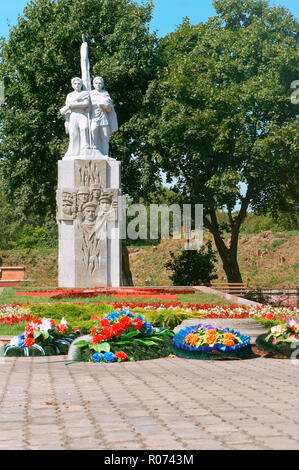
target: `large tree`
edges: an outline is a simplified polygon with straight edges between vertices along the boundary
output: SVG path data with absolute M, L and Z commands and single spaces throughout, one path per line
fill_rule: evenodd
M 142 162 L 137 162 L 134 156 L 138 142 L 134 137 L 135 127 L 130 121 L 142 105 L 143 97 L 159 60 L 156 35 L 149 32 L 149 22 L 151 18 L 152 4 L 147 0 L 141 3 L 130 0 L 34 0 L 27 4 L 15 27 L 10 28 L 8 40 L 2 39 L 0 54 L 0 78 L 5 82 L 5 104 L 0 107 L 0 168 L 7 196 L 13 204 L 16 216 L 26 218 L 33 214 L 39 224 L 47 217 L 55 217 L 55 190 L 57 182 L 57 162 L 65 153 L 68 139 L 64 129 L 64 120 L 58 111 L 65 103 L 65 97 L 71 90 L 70 78 L 80 75 L 80 49 L 82 33 L 87 38 L 93 75 L 101 75 L 113 99 L 118 117 L 120 129 L 112 138 L 111 155 L 123 162 L 123 190 L 134 196 L 142 194 Z
M 176 190 L 185 198 L 185 202 L 204 204 L 204 225 L 212 234 L 226 273 L 228 282 L 242 282 L 242 277 L 238 265 L 237 252 L 240 227 L 245 218 L 249 207 L 253 209 L 275 209 L 285 194 L 285 189 L 298 182 L 299 127 L 296 118 L 298 106 L 291 103 L 291 82 L 298 78 L 299 57 L 298 52 L 299 23 L 285 8 L 270 7 L 267 1 L 257 0 L 219 0 L 214 2 L 217 14 L 205 23 L 192 26 L 187 19 L 163 41 L 163 64 L 156 78 L 150 85 L 145 99 L 148 108 L 138 117 L 144 129 L 144 151 L 153 162 L 153 167 L 161 167 Z M 216 215 L 219 210 L 227 210 L 229 224 L 222 224 Z M 224 233 L 230 232 L 230 241 L 226 243 Z

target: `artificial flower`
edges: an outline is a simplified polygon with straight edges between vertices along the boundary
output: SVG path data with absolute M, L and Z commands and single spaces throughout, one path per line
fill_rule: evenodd
M 115 353 L 115 357 L 118 359 L 121 359 L 121 361 L 125 361 L 127 358 L 127 354 L 122 351 L 119 351 Z

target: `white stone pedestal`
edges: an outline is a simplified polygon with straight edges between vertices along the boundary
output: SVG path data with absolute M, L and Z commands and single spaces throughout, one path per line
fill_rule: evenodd
M 72 288 L 84 288 L 104 286 L 120 287 L 121 283 L 121 246 L 119 220 L 118 215 L 121 211 L 118 206 L 120 191 L 120 162 L 112 159 L 65 159 L 58 162 L 57 217 L 59 228 L 59 287 Z

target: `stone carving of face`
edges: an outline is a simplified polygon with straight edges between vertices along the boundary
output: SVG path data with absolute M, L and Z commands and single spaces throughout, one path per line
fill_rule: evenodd
M 110 203 L 107 201 L 102 201 L 100 204 L 101 209 L 104 214 L 107 214 L 109 212 L 110 208 Z
M 76 77 L 72 79 L 71 84 L 72 82 L 72 87 L 76 92 L 80 92 L 82 87 L 82 80 L 79 78 Z
M 102 77 L 96 77 L 93 82 L 94 87 L 97 91 L 101 91 L 101 89 L 102 89 L 104 85 L 104 81 Z
M 85 208 L 83 212 L 84 216 L 84 219 L 89 222 L 94 222 L 96 218 L 95 213 L 95 207 L 91 206 L 89 206 Z
M 85 203 L 88 202 L 89 197 L 89 193 L 87 192 L 78 192 L 78 198 L 79 202 Z
M 101 194 L 101 190 L 99 189 L 94 189 L 93 188 L 92 193 L 94 199 L 99 199 L 99 198 Z

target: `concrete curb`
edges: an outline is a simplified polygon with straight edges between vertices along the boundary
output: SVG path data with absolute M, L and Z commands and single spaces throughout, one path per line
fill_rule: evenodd
M 204 293 L 216 295 L 226 298 L 228 300 L 232 300 L 232 303 L 236 303 L 241 305 L 256 306 L 262 306 L 262 304 L 257 302 L 246 299 L 222 292 L 218 290 L 214 289 L 204 286 L 193 286 L 194 289 L 200 291 Z

